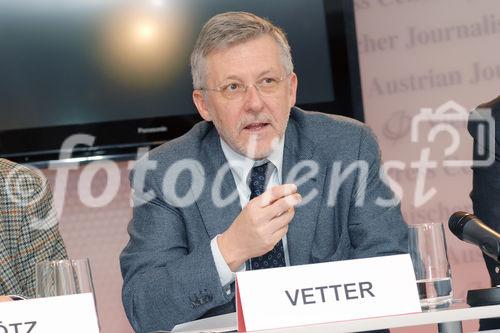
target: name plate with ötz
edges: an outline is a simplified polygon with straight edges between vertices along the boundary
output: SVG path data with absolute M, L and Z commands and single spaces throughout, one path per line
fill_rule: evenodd
M 0 303 L 0 332 L 35 333 L 40 332 L 63 333 L 71 332 L 74 333 L 99 333 L 99 329 L 94 300 L 92 293 L 81 294 L 51 297 Z
M 385 316 L 421 312 L 420 303 L 412 263 L 409 254 L 397 255 L 296 266 L 241 272 L 236 275 L 236 295 L 238 326 L 238 331 L 247 331 L 279 328 Z

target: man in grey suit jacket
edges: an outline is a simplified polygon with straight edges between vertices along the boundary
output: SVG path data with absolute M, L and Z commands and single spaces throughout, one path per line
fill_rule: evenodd
M 124 279 L 123 300 L 127 315 L 134 329 L 139 332 L 168 329 L 179 323 L 234 311 L 234 272 L 251 269 L 307 264 L 402 253 L 407 252 L 407 229 L 400 212 L 399 204 L 380 173 L 380 159 L 378 145 L 370 130 L 359 122 L 342 117 L 304 111 L 294 107 L 297 85 L 288 43 L 283 32 L 268 21 L 249 13 L 232 13 L 216 15 L 205 26 L 200 34 L 191 58 L 194 90 L 193 99 L 201 116 L 205 119 L 185 135 L 156 148 L 137 162 L 131 175 L 134 205 L 133 218 L 129 226 L 130 241 L 121 254 L 121 266 Z M 267 185 L 259 182 L 259 177 L 267 179 Z

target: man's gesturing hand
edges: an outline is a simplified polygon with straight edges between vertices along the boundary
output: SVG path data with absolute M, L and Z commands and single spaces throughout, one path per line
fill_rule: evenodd
M 256 198 L 250 200 L 229 228 L 221 235 L 217 239 L 219 249 L 226 262 L 231 270 L 235 271 L 247 260 L 254 257 L 260 256 L 272 250 L 279 241 L 287 232 L 288 226 L 294 215 L 294 208 L 302 199 L 294 183 L 275 186 Z

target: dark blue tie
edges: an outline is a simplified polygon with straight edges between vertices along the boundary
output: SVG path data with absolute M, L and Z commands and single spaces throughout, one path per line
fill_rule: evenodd
M 286 265 L 282 240 L 280 240 L 271 251 L 259 257 L 251 258 L 251 268 L 252 270 L 287 266 Z M 268 163 L 253 167 L 250 174 L 249 189 L 250 187 L 251 193 L 250 200 L 264 193 L 267 182 L 270 175 L 268 171 L 269 161 Z M 269 170 L 273 170 L 270 167 Z

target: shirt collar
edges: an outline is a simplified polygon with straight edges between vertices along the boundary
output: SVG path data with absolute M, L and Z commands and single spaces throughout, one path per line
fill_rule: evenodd
M 237 178 L 235 182 L 244 182 L 245 184 L 250 171 L 257 161 L 249 158 L 235 151 L 221 138 L 220 139 L 221 146 L 226 159 L 228 162 L 233 174 Z M 282 181 L 282 167 L 283 161 L 284 141 L 284 137 L 282 137 L 275 149 L 271 153 L 266 159 L 272 163 L 276 168 L 278 178 L 281 183 Z

